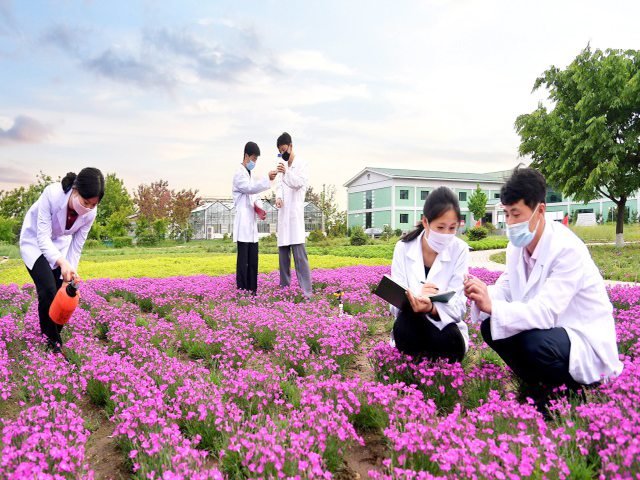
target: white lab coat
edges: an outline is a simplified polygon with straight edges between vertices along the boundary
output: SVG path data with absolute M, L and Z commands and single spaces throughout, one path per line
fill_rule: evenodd
M 391 269 L 391 278 L 407 287 L 416 295 L 420 294 L 422 287 L 422 282 L 429 282 L 435 284 L 441 292 L 452 290 L 457 292 L 447 303 L 435 302 L 440 320 L 427 317 L 433 324 L 441 330 L 450 323 L 456 323 L 464 339 L 465 347 L 465 353 L 468 349 L 469 339 L 468 328 L 463 319 L 467 309 L 467 301 L 463 291 L 463 284 L 464 276 L 468 271 L 468 265 L 469 247 L 465 242 L 456 237 L 446 249 L 437 255 L 427 277 L 425 277 L 425 268 L 422 247 L 424 231 L 418 237 L 408 242 L 398 241 L 395 247 Z M 391 305 L 392 312 L 397 316 L 400 310 Z
M 495 285 L 487 287 L 492 301 L 491 333 L 494 340 L 500 340 L 531 329 L 565 328 L 571 343 L 569 366 L 569 373 L 576 382 L 586 385 L 621 373 L 623 366 L 619 359 L 612 305 L 608 297 L 602 277 L 585 244 L 569 229 L 558 222 L 547 221 L 538 246 L 539 250 L 534 268 L 527 280 L 522 249 L 509 244 L 507 248 L 506 269 Z M 472 303 L 472 320 L 483 320 L 489 316 Z
M 279 174 L 276 190 L 276 198 L 281 198 L 283 203 L 278 213 L 278 222 L 277 243 L 279 247 L 304 243 L 306 239 L 305 235 L 304 214 L 304 201 L 308 183 L 308 164 L 297 156 L 296 155 L 290 167 L 288 166 L 285 174 Z
M 64 193 L 61 183 L 56 183 L 46 187 L 37 201 L 30 207 L 23 221 L 19 242 L 21 255 L 27 267 L 31 270 L 39 256 L 43 254 L 52 269 L 56 269 L 56 261 L 62 256 L 77 270 L 78 265 L 84 244 L 97 214 L 97 206 L 84 215 L 79 215 L 69 230 L 66 229 L 67 207 L 73 188 Z
M 232 189 L 235 211 L 233 238 L 234 242 L 243 242 L 254 243 L 258 242 L 257 216 L 254 207 L 256 201 L 261 209 L 262 203 L 257 194 L 270 188 L 270 181 L 268 176 L 261 179 L 255 183 L 244 165 L 241 165 L 236 171 L 233 180 L 233 185 Z

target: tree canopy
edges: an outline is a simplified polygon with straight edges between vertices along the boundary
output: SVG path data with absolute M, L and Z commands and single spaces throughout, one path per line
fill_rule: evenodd
M 575 200 L 586 202 L 605 196 L 616 204 L 618 213 L 616 230 L 618 245 L 623 243 L 624 212 L 627 199 L 640 189 L 640 50 L 591 50 L 589 44 L 565 70 L 553 66 L 534 82 L 533 91 L 545 85 L 554 108 L 549 111 L 541 102 L 534 112 L 519 116 L 514 125 L 521 138 L 520 155 L 530 155 L 533 161 L 531 166 L 540 170 L 550 184 Z

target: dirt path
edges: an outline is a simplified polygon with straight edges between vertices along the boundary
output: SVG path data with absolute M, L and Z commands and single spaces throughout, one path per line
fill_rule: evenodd
M 91 434 L 87 443 L 85 456 L 90 467 L 94 472 L 94 477 L 96 480 L 119 479 L 128 479 L 132 478 L 132 474 L 125 462 L 124 455 L 117 446 L 114 439 L 111 437 L 116 425 L 109 421 L 105 412 L 100 408 L 94 405 L 87 397 L 78 402 L 85 424 L 91 432 Z

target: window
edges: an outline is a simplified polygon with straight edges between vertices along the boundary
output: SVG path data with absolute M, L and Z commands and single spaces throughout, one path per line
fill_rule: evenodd
M 372 226 L 372 213 L 370 212 L 366 212 L 365 217 L 365 228 L 371 228 Z
M 495 193 L 494 194 L 494 199 L 498 199 L 500 198 L 500 194 L 501 193 L 497 192 Z
M 403 200 L 408 200 L 409 198 L 409 191 L 407 190 L 400 190 L 400 199 Z
M 554 203 L 563 202 L 563 197 L 561 192 L 558 192 L 553 189 L 549 188 L 547 188 L 546 197 L 546 203 Z
M 365 208 L 367 209 L 371 209 L 372 207 L 372 192 L 371 190 L 367 190 L 365 196 Z
M 407 214 L 400 214 L 400 222 L 401 224 L 405 224 L 409 223 L 409 215 Z
M 422 201 L 426 200 L 427 197 L 429 193 L 429 191 L 421 191 L 421 199 Z
M 459 201 L 466 202 L 467 200 L 467 192 L 459 192 Z

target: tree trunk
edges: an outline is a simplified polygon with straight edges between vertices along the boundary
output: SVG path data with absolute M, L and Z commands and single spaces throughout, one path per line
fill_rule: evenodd
M 620 248 L 624 246 L 624 242 L 623 233 L 625 212 L 626 202 L 626 198 L 622 197 L 619 203 L 617 203 L 617 212 L 616 235 L 616 246 Z

